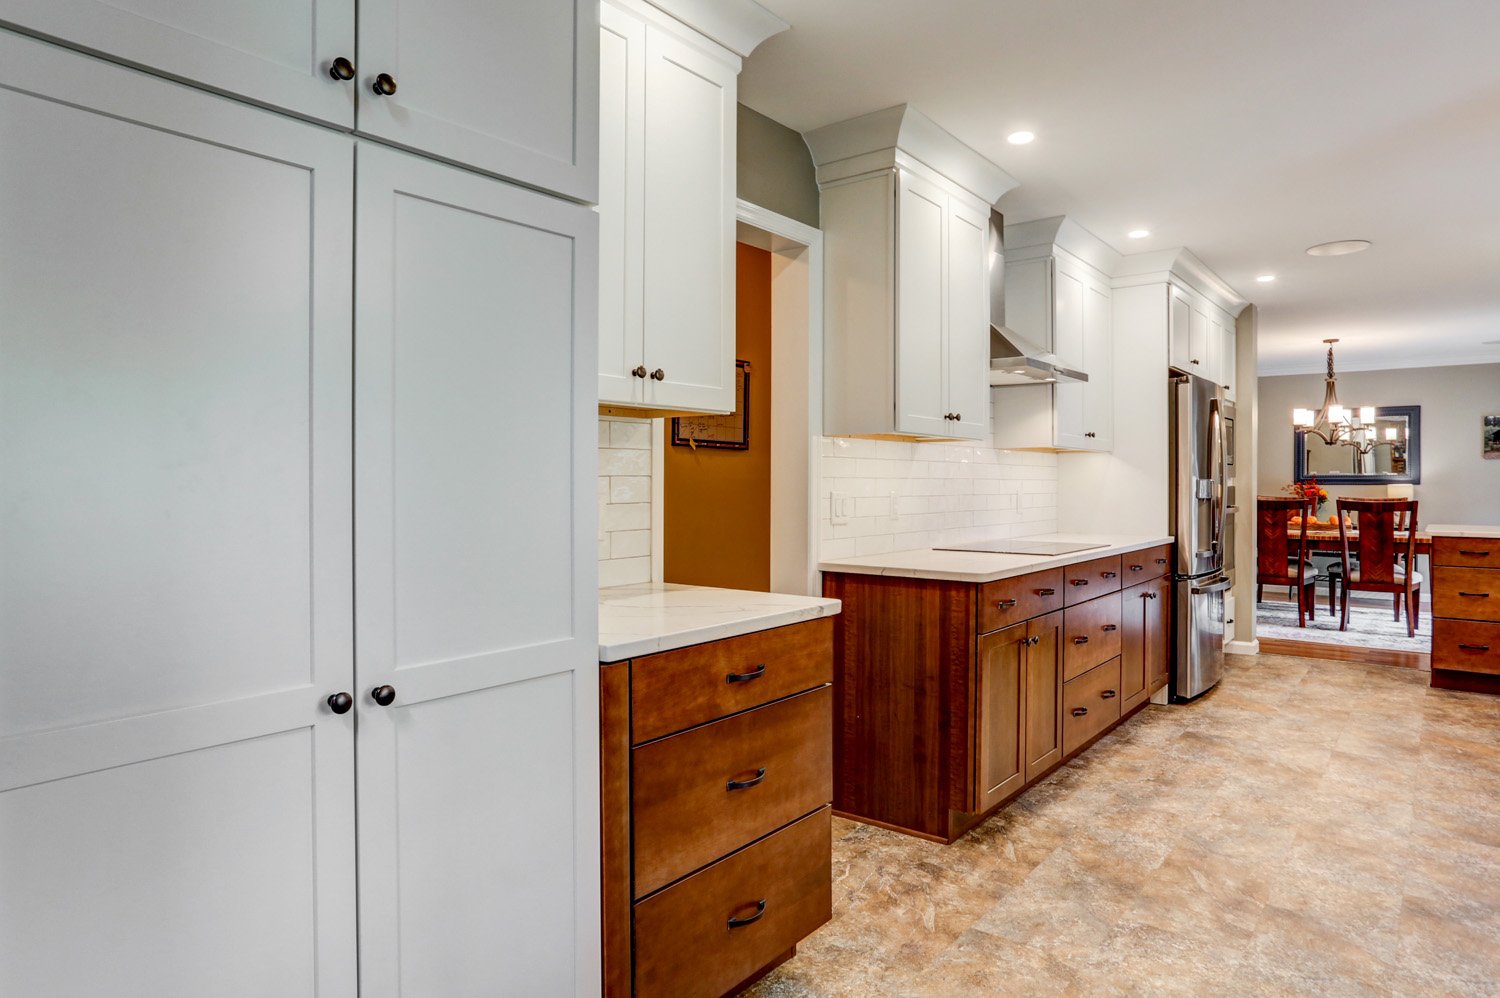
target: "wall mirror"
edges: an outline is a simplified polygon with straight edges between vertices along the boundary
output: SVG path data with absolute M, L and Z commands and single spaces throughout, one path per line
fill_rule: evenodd
M 1335 443 L 1327 443 L 1317 435 L 1300 430 L 1294 431 L 1294 472 L 1296 482 L 1314 478 L 1324 484 L 1420 484 L 1420 406 L 1377 406 L 1375 422 L 1352 429 L 1343 429 Z

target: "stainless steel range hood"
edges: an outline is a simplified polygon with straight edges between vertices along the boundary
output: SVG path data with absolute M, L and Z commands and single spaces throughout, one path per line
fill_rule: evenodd
M 1001 213 L 992 209 L 989 228 L 990 290 L 990 384 L 994 386 L 1027 385 L 1042 383 L 1080 383 L 1088 381 L 1088 374 L 1064 366 L 1054 353 L 1004 325 L 1005 310 L 1003 234 L 1004 221 Z

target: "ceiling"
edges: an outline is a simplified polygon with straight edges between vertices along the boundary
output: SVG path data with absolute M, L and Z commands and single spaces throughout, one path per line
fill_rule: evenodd
M 793 28 L 766 41 L 744 64 L 740 100 L 800 132 L 899 103 L 910 103 L 1012 174 L 1021 184 L 999 202 L 1009 223 L 1065 213 L 1124 253 L 1186 245 L 1259 309 L 1262 374 L 1321 371 L 1325 337 L 1337 336 L 1340 370 L 1500 361 L 1500 4 L 1493 0 L 1154 0 L 1150 4 L 1090 0 L 763 0 Z M 1374 240 L 1374 248 L 1352 257 L 1313 258 L 1303 251 L 1316 242 L 1354 238 Z M 1021 128 L 1036 132 L 1034 144 L 1013 147 L 1004 136 Z M 1148 239 L 1125 238 L 1137 227 L 1151 230 Z

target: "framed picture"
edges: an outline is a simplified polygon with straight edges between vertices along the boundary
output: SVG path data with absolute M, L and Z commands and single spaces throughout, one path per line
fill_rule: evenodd
M 1482 417 L 1482 456 L 1486 459 L 1500 459 L 1500 414 L 1495 415 L 1487 415 Z
M 735 411 L 727 415 L 702 415 L 674 417 L 672 421 L 672 444 L 676 446 L 702 447 L 738 450 L 749 450 L 750 363 L 739 359 L 736 363 Z

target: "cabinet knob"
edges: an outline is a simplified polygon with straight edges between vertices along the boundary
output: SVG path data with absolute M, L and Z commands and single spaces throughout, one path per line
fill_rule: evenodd
M 663 381 L 665 376 L 663 369 L 657 368 L 651 372 L 649 376 L 652 380 Z
M 1197 359 L 1193 359 L 1189 362 L 1194 365 L 1199 365 L 1200 363 L 1201 362 Z
M 356 69 L 353 63 L 347 58 L 340 56 L 333 60 L 329 68 L 329 75 L 334 79 L 340 81 L 348 81 L 354 78 L 356 74 Z
M 1096 438 L 1096 433 L 1092 431 L 1088 431 L 1083 435 L 1087 438 Z
M 1072 716 L 1079 717 L 1086 716 L 1089 710 L 1085 707 L 1076 707 L 1071 710 Z
M 763 897 L 754 903 L 755 910 L 753 914 L 745 917 L 729 917 L 727 921 L 727 927 L 731 929 L 747 926 L 759 920 L 765 912 L 768 901 Z
M 379 706 L 389 706 L 394 702 L 396 694 L 394 687 L 389 685 L 380 685 L 371 690 L 371 697 Z
M 389 96 L 394 95 L 397 91 L 397 84 L 394 78 L 389 74 L 385 73 L 381 73 L 377 75 L 372 83 L 372 91 L 379 96 Z
M 962 421 L 962 413 L 955 413 L 953 417 L 955 421 Z
M 631 375 L 637 378 L 644 379 L 647 377 L 647 370 L 644 365 L 639 365 L 631 370 Z
M 335 714 L 341 715 L 346 713 L 353 707 L 353 698 L 348 692 L 338 692 L 328 697 L 326 702 L 331 711 Z

